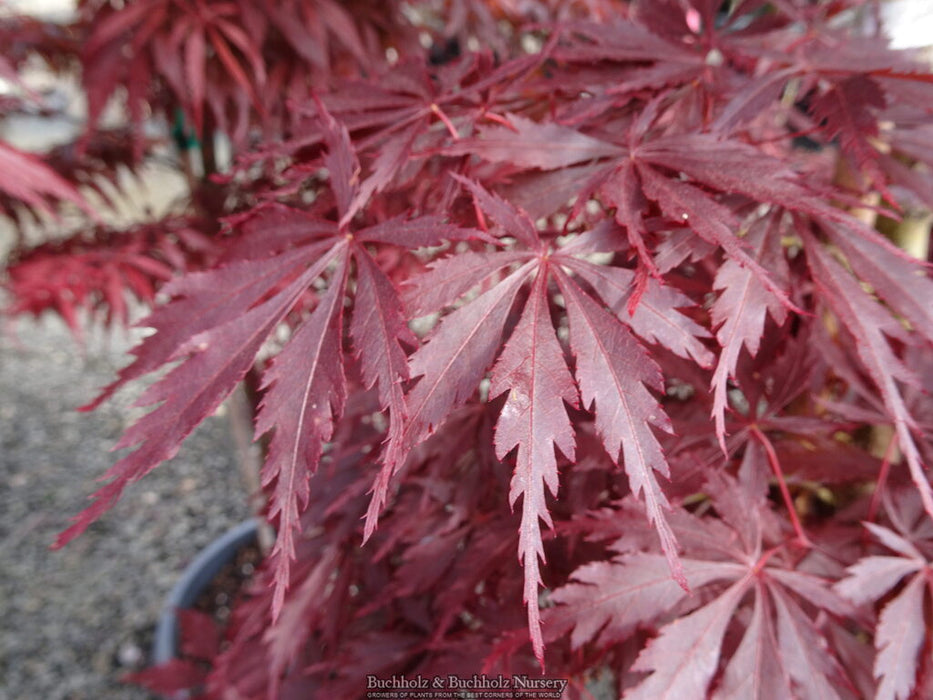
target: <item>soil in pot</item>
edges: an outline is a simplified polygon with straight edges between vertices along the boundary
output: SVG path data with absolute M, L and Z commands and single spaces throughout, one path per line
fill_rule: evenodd
M 240 548 L 237 552 L 233 560 L 224 565 L 198 597 L 191 608 L 210 616 L 222 631 L 229 620 L 233 605 L 239 594 L 249 582 L 263 558 L 258 544 L 254 541 Z
M 205 548 L 187 567 L 166 600 L 157 627 L 153 647 L 153 666 L 125 677 L 128 682 L 136 683 L 173 700 L 195 697 L 209 667 L 205 660 L 214 657 L 223 647 L 223 641 L 234 603 L 247 589 L 262 557 L 257 540 L 255 522 L 247 521 L 233 528 Z

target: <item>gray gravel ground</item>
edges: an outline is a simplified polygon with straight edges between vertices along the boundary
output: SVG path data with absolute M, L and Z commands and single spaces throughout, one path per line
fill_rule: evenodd
M 146 666 L 153 628 L 163 600 L 188 561 L 206 544 L 248 515 L 225 417 L 213 416 L 185 443 L 178 456 L 129 489 L 110 513 L 62 551 L 49 551 L 50 544 L 95 488 L 94 480 L 115 461 L 110 449 L 123 430 L 144 411 L 130 406 L 141 387 L 129 387 L 91 415 L 73 410 L 91 398 L 127 360 L 127 340 L 90 338 L 84 355 L 60 322 L 50 317 L 37 324 L 18 323 L 19 345 L 8 336 L 0 336 L 0 700 L 135 700 L 150 697 L 145 691 L 119 682 L 122 673 Z

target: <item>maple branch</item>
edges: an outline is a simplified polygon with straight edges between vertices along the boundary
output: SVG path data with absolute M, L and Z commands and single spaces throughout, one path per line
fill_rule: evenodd
M 238 459 L 242 484 L 247 494 L 249 507 L 258 524 L 258 538 L 261 551 L 265 555 L 270 552 L 275 542 L 275 531 L 263 516 L 268 502 L 261 485 L 260 471 L 264 462 L 262 444 L 251 440 L 253 422 L 255 417 L 256 403 L 251 397 L 244 380 L 234 390 L 228 399 L 229 423 Z
M 218 172 L 215 138 L 216 126 L 216 120 L 212 110 L 208 109 L 203 116 L 203 126 L 199 141 L 203 165 L 203 172 L 202 179 L 209 181 L 211 176 Z
M 441 108 L 436 103 L 432 103 L 430 107 L 432 113 L 434 113 L 445 126 L 455 142 L 460 139 L 460 137 L 455 127 L 449 118 Z
M 751 425 L 749 429 L 751 433 L 760 443 L 766 452 L 769 464 L 778 482 L 780 491 L 799 542 L 804 546 L 809 548 L 813 546 L 806 534 L 801 524 L 792 498 L 785 480 L 778 458 L 771 442 L 760 429 L 757 425 Z
M 881 469 L 871 498 L 866 519 L 869 522 L 875 522 L 880 504 L 896 451 L 897 445 L 897 433 L 890 429 L 886 446 L 883 453 Z M 873 435 L 877 436 L 882 433 L 874 431 Z

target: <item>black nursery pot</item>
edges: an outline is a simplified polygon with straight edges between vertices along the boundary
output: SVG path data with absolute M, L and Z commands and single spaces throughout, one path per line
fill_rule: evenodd
M 224 566 L 234 560 L 238 551 L 257 540 L 258 524 L 252 519 L 243 522 L 229 530 L 205 548 L 187 567 L 165 601 L 156 629 L 153 647 L 153 665 L 161 665 L 177 657 L 179 652 L 179 625 L 176 610 L 192 607 Z

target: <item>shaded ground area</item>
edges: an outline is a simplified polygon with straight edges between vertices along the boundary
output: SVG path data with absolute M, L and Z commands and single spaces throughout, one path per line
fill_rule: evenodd
M 24 322 L 16 327 L 20 345 L 0 335 L 0 633 L 0 700 L 132 700 L 150 697 L 145 691 L 119 683 L 119 675 L 147 664 L 153 626 L 164 598 L 187 563 L 206 544 L 248 515 L 225 417 L 214 416 L 186 442 L 178 456 L 129 489 L 112 511 L 80 538 L 58 553 L 47 549 L 94 489 L 95 481 L 116 459 L 110 449 L 123 430 L 144 411 L 130 406 L 142 387 L 130 387 L 92 414 L 79 414 L 73 409 L 89 400 L 127 361 L 128 340 L 92 337 L 83 356 L 60 322 L 51 318 L 35 325 Z

